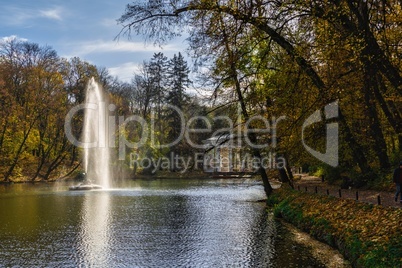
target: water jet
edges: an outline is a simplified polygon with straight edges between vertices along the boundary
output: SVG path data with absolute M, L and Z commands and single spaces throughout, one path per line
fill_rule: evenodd
M 84 182 L 75 186 L 71 186 L 68 190 L 81 190 L 106 189 L 110 187 L 110 149 L 108 145 L 108 128 L 107 99 L 101 86 L 92 77 L 89 81 L 85 91 L 84 118 L 81 138 L 84 145 L 83 148 L 83 166 L 85 174 Z

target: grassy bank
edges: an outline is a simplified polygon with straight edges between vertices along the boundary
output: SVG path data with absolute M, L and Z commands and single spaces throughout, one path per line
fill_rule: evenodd
M 336 248 L 351 262 L 354 267 L 402 267 L 402 210 L 397 208 L 390 208 L 374 205 L 356 202 L 356 201 L 306 193 L 295 191 L 288 187 L 281 187 L 272 194 L 268 200 L 268 204 L 272 206 L 277 217 L 281 217 L 301 229 L 309 233 L 315 238 L 328 244 Z

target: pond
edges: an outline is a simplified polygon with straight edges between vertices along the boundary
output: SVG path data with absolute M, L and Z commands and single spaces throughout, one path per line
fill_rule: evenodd
M 68 191 L 69 184 L 64 182 L 53 183 L 0 185 L 0 267 L 178 267 L 325 267 L 312 257 L 307 248 L 294 243 L 285 226 L 274 220 L 262 202 L 255 202 L 264 198 L 263 186 L 257 181 L 247 180 L 209 180 L 159 179 L 157 180 L 133 180 L 121 181 L 116 189 L 89 191 Z

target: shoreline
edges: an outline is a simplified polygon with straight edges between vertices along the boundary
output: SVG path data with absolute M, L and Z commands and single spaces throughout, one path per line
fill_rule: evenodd
M 337 249 L 330 246 L 316 239 L 309 234 L 289 223 L 284 220 L 279 218 L 278 220 L 289 230 L 291 235 L 296 243 L 300 244 L 309 249 L 309 251 L 312 255 L 315 258 L 324 265 L 329 268 L 348 268 L 352 267 L 348 260 L 346 260 L 342 254 Z
M 402 209 L 369 204 L 347 199 L 342 199 L 330 196 L 320 195 L 297 191 L 285 186 L 278 189 L 268 198 L 267 203 L 269 207 L 273 210 L 275 216 L 282 219 L 310 235 L 315 239 L 324 243 L 338 250 L 343 256 L 354 267 L 399 267 L 401 261 L 400 256 L 402 256 L 402 238 L 400 235 L 400 224 L 399 220 L 402 216 Z

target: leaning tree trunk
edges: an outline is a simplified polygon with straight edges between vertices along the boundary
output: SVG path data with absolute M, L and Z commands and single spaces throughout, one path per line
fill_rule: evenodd
M 236 62 L 233 51 L 231 49 L 228 41 L 227 36 L 223 27 L 225 46 L 227 51 L 229 64 L 230 64 L 230 77 L 232 78 L 239 103 L 241 107 L 241 111 L 245 121 L 248 121 L 250 117 L 247 111 L 245 101 L 242 95 L 240 82 L 238 78 L 237 70 L 236 66 Z M 258 163 L 257 171 L 261 177 L 262 181 L 263 181 L 264 189 L 266 196 L 268 196 L 272 193 L 273 189 L 269 182 L 269 179 L 265 169 L 262 165 L 261 157 L 261 153 L 259 149 L 254 147 L 255 148 L 251 148 L 253 156 L 259 160 Z M 254 131 L 248 131 L 247 135 L 252 144 L 257 144 L 257 138 Z M 249 129 L 252 130 L 252 126 L 249 126 Z
M 283 155 L 283 156 L 285 160 L 285 166 L 279 169 L 279 173 L 280 181 L 283 183 L 288 183 L 293 189 L 294 187 L 293 178 L 293 174 L 290 167 L 288 159 L 286 156 L 286 154 Z

